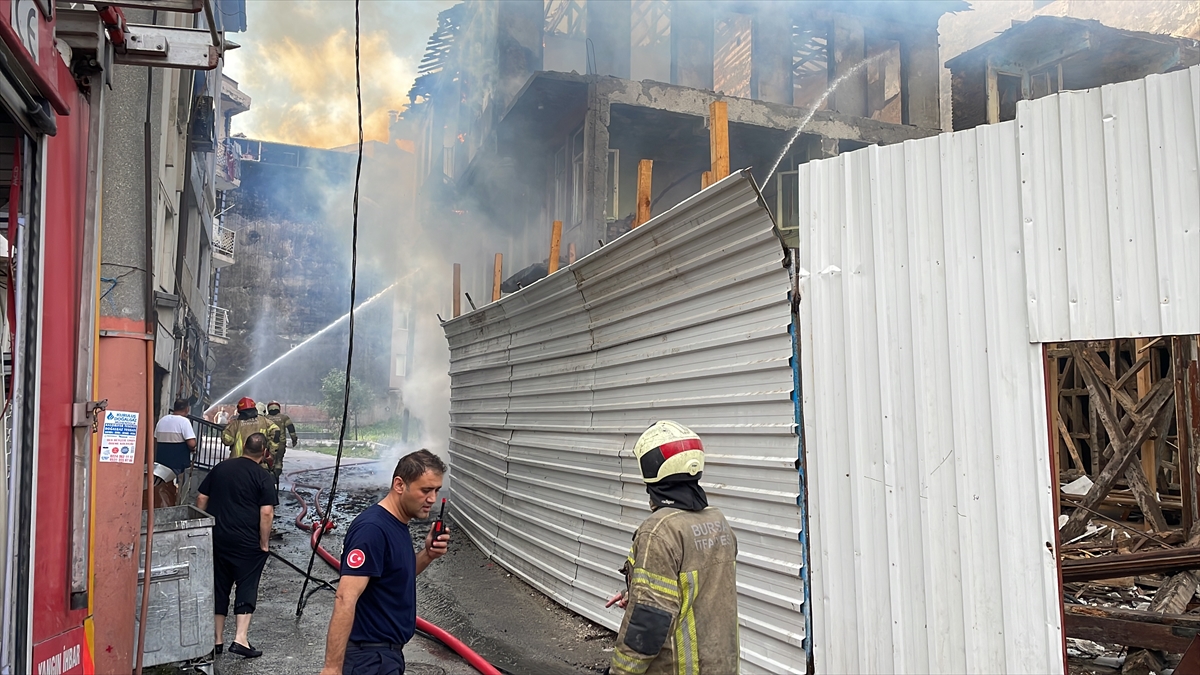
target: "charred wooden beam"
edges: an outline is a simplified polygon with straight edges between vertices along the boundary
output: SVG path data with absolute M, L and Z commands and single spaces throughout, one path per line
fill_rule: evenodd
M 1124 474 L 1135 452 L 1150 435 L 1154 427 L 1168 411 L 1174 412 L 1169 404 L 1173 399 L 1174 390 L 1170 375 L 1154 385 L 1151 393 L 1139 405 L 1143 414 L 1128 436 L 1124 435 L 1115 419 L 1111 421 L 1117 433 L 1109 430 L 1113 438 L 1113 455 L 1105 467 L 1094 480 L 1094 484 L 1082 501 L 1085 506 L 1092 508 L 1107 495 L 1118 475 Z M 1088 512 L 1082 509 L 1076 509 L 1060 529 L 1060 537 L 1064 540 L 1069 540 L 1082 534 L 1086 527 Z M 1090 378 L 1088 382 L 1089 389 L 1096 388 Z M 1089 369 L 1082 369 L 1087 374 Z
M 1200 569 L 1200 547 L 1179 548 L 1110 555 L 1094 558 L 1064 560 L 1062 564 L 1062 577 L 1064 582 L 1071 582 L 1113 578 L 1154 573 L 1173 573 L 1183 571 Z
M 1089 606 L 1066 605 L 1064 616 L 1065 631 L 1069 637 L 1082 638 L 1097 642 L 1160 650 L 1169 653 L 1183 653 L 1200 631 L 1200 615 L 1177 615 L 1135 610 Z

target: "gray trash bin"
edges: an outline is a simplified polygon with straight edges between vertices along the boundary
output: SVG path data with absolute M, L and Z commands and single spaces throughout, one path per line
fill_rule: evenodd
M 206 655 L 213 650 L 214 628 L 213 517 L 192 505 L 156 509 L 151 567 L 150 598 L 147 620 L 144 666 L 151 666 L 192 660 Z M 138 561 L 139 568 L 135 625 L 140 615 L 147 515 L 143 512 Z

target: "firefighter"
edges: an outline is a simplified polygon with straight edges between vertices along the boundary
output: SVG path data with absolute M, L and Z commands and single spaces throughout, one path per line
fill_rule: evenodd
M 283 461 L 287 448 L 286 439 L 282 439 L 282 434 L 286 433 L 290 437 L 293 449 L 298 443 L 298 437 L 293 423 L 289 415 L 281 411 L 281 404 L 277 401 L 271 401 L 267 406 L 267 413 L 266 418 L 275 424 L 281 431 L 281 443 L 277 449 L 273 451 L 274 459 L 272 471 L 275 477 L 277 486 L 282 473 Z
M 701 439 L 687 427 L 671 421 L 659 421 L 642 434 L 634 449 L 649 494 L 652 513 L 637 530 L 622 572 L 626 579 L 627 589 L 611 597 L 607 606 L 617 604 L 625 610 L 609 670 L 612 675 L 725 675 L 739 672 L 739 650 L 736 578 L 737 541 L 723 513 L 707 504 L 707 496 L 699 484 L 705 460 Z
M 236 458 L 242 455 L 245 440 L 254 433 L 261 433 L 268 438 L 268 450 L 276 447 L 282 443 L 282 433 L 279 427 L 264 416 L 259 416 L 255 402 L 250 397 L 244 397 L 238 401 L 237 408 L 238 416 L 227 424 L 222 433 L 222 440 L 223 444 L 232 448 L 230 456 Z M 264 457 L 262 464 L 265 468 L 270 468 L 272 459 L 269 451 Z

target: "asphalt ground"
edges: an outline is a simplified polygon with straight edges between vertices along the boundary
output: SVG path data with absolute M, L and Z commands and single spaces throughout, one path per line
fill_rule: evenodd
M 610 659 L 614 633 L 571 613 L 489 560 L 466 536 L 455 536 L 453 520 L 448 518 L 452 536 L 450 551 L 418 577 L 418 614 L 451 633 L 504 672 L 516 674 L 572 675 L 602 673 Z M 309 598 L 300 619 L 295 614 L 304 578 L 281 561 L 270 558 L 260 584 L 258 604 L 249 633 L 251 644 L 265 652 L 261 658 L 247 659 L 227 653 L 215 658 L 215 672 L 224 675 L 316 675 L 323 662 L 325 637 L 333 602 L 333 593 L 309 583 Z M 384 496 L 390 477 L 390 466 L 345 460 L 333 516 L 339 527 L 325 536 L 323 545 L 335 555 L 340 555 L 343 531 L 355 515 Z M 436 642 L 418 635 L 404 649 L 410 675 L 469 675 L 476 672 L 454 653 Z M 276 527 L 282 538 L 272 540 L 272 550 L 300 568 L 307 568 L 310 551 L 308 533 L 296 528 L 293 521 L 301 509 L 285 483 L 281 488 Z M 331 470 L 310 470 L 332 465 L 332 457 L 299 449 L 289 450 L 286 472 L 306 471 L 292 476 L 298 482 L 329 485 Z M 313 565 L 313 576 L 336 584 L 336 574 L 318 557 Z M 422 542 L 431 522 L 411 523 L 414 541 Z M 226 626 L 225 645 L 234 637 L 232 616 Z M 328 494 L 322 493 L 322 508 Z

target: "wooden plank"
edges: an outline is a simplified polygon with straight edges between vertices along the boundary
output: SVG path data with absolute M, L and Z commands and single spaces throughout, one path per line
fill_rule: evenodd
M 1157 532 L 1164 532 L 1170 529 L 1165 520 L 1155 491 L 1151 490 L 1148 481 L 1143 472 L 1142 466 L 1135 461 L 1131 461 L 1127 466 L 1124 474 L 1129 485 L 1148 524 Z M 1169 416 L 1164 415 L 1163 419 L 1169 420 Z
M 461 298 L 462 294 L 461 287 L 461 263 L 453 263 L 453 272 L 452 291 L 453 295 L 452 304 L 452 316 L 457 317 L 461 315 Z
M 652 170 L 653 160 L 644 159 L 639 161 L 637 179 L 636 214 L 631 228 L 636 228 L 650 220 L 651 208 Z
M 1164 669 L 1164 662 L 1158 651 L 1131 647 L 1121 668 L 1121 675 L 1156 675 Z
M 563 225 L 562 221 L 553 221 L 551 234 L 550 251 L 548 261 L 548 274 L 553 274 L 558 270 L 562 235 L 562 229 Z
M 1092 466 L 1090 475 L 1095 475 L 1100 472 L 1102 464 L 1102 453 L 1103 445 L 1100 439 L 1100 426 L 1096 406 L 1089 406 L 1089 430 L 1090 438 L 1089 442 L 1090 452 L 1090 458 Z
M 1153 612 L 1091 606 L 1067 605 L 1064 612 L 1064 628 L 1069 637 L 1082 638 L 1104 643 L 1155 649 L 1171 653 L 1180 653 L 1186 650 L 1195 636 L 1200 632 L 1200 616 L 1188 615 L 1164 615 Z
M 709 106 L 710 126 L 711 181 L 715 183 L 727 177 L 730 172 L 730 163 L 727 106 L 725 101 L 714 101 Z
M 1086 467 L 1074 441 L 1065 424 L 1060 413 L 1056 411 L 1056 421 L 1059 433 L 1055 435 L 1063 440 L 1065 443 L 1068 451 L 1077 468 L 1086 472 Z
M 568 246 L 568 264 L 574 264 L 577 259 L 576 246 L 574 242 L 570 242 Z
M 1074 582 L 1155 573 L 1176 573 L 1184 571 L 1200 569 L 1200 547 L 1192 546 L 1152 550 L 1133 553 L 1121 553 L 1092 558 L 1064 559 L 1061 565 L 1063 582 Z
M 1147 411 L 1137 422 L 1130 434 L 1120 442 L 1113 440 L 1113 456 L 1098 475 L 1093 480 L 1093 485 L 1083 500 L 1083 504 L 1092 509 L 1111 489 L 1117 476 L 1123 474 L 1133 456 L 1134 451 L 1150 434 L 1154 425 L 1168 409 L 1167 405 L 1173 398 L 1173 389 L 1170 385 L 1170 378 L 1165 378 L 1154 385 L 1151 395 L 1146 398 Z M 1084 533 L 1089 513 L 1083 509 L 1076 509 L 1060 530 L 1060 535 L 1063 540 L 1070 540 Z
M 712 171 L 704 171 L 701 176 L 701 190 L 705 189 L 712 184 Z
M 1182 522 L 1185 529 L 1190 531 L 1192 524 L 1196 521 L 1195 470 L 1200 442 L 1200 433 L 1195 433 L 1192 422 L 1200 423 L 1200 419 L 1192 420 L 1189 411 L 1192 401 L 1188 394 L 1190 370 L 1190 365 L 1196 365 L 1188 358 L 1193 338 L 1173 337 L 1171 344 L 1172 366 L 1175 394 L 1176 422 L 1178 433 L 1179 468 L 1181 500 L 1184 506 L 1182 510 Z M 1191 412 L 1200 418 L 1200 394 L 1197 394 L 1195 409 Z
M 1143 353 L 1143 358 L 1137 360 L 1134 366 L 1136 370 L 1137 390 L 1138 399 L 1142 400 L 1149 391 L 1152 384 L 1152 374 L 1147 357 L 1152 353 L 1149 347 L 1150 341 L 1146 339 L 1135 339 L 1135 346 L 1137 353 Z M 1141 445 L 1141 465 L 1147 481 L 1147 487 L 1152 492 L 1157 493 L 1157 485 L 1158 463 L 1154 440 L 1148 440 Z M 1137 364 L 1143 364 L 1139 369 Z M 1116 386 L 1120 388 L 1119 382 Z
M 997 124 L 1000 120 L 1000 97 L 998 83 L 998 72 L 991 62 L 990 56 L 986 70 L 986 118 L 988 124 Z
M 1153 612 L 1165 614 L 1184 614 L 1200 582 L 1200 573 L 1190 570 L 1172 575 L 1167 581 L 1159 586 L 1155 593 L 1149 609 Z M 1141 649 L 1130 650 L 1122 670 L 1122 675 L 1138 675 L 1161 672 L 1163 668 L 1162 660 L 1157 652 Z M 1200 536 L 1192 535 L 1186 545 L 1194 546 L 1200 543 Z
M 498 301 L 501 297 L 502 271 L 502 261 L 503 257 L 501 253 L 496 253 L 494 260 L 494 272 L 493 277 L 492 302 Z
M 1070 438 L 1070 432 L 1062 421 L 1061 409 L 1062 401 L 1060 394 L 1062 382 L 1059 370 L 1059 359 L 1047 356 L 1046 368 L 1051 375 L 1048 379 L 1050 390 L 1049 394 L 1050 408 L 1058 429 L 1053 435 L 1052 442 L 1052 456 L 1054 460 L 1054 475 L 1060 475 L 1067 456 L 1064 451 L 1062 437 Z M 1076 467 L 1086 471 L 1080 460 L 1076 460 Z M 1073 449 L 1073 440 L 1068 440 Z
M 1140 374 L 1145 366 L 1149 363 L 1150 357 L 1148 349 L 1133 365 L 1129 371 L 1121 375 L 1117 382 L 1117 387 L 1123 389 L 1130 379 Z
M 1086 347 L 1077 347 L 1073 345 L 1072 349 L 1076 352 L 1077 358 L 1081 359 L 1089 366 L 1081 369 L 1085 374 L 1090 371 L 1094 375 L 1109 389 L 1112 396 L 1129 414 L 1137 416 L 1138 403 L 1132 399 L 1117 386 L 1118 381 L 1112 370 L 1104 363 L 1093 349 Z M 1118 357 L 1115 352 L 1110 352 L 1110 358 L 1115 365 Z

